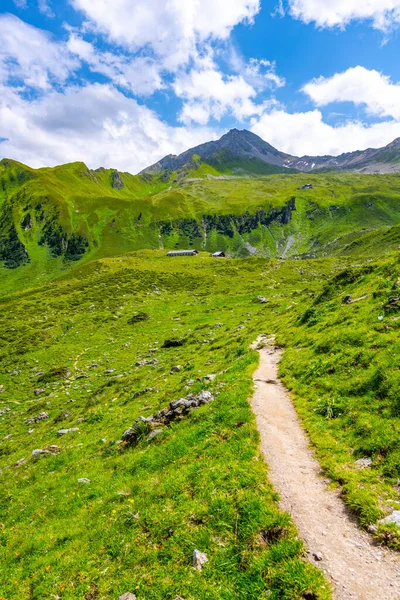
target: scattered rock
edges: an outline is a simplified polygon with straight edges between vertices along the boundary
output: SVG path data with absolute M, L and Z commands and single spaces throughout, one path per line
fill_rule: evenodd
M 136 600 L 136 598 L 137 598 L 135 594 L 128 592 L 125 593 L 119 597 L 119 600 Z
M 367 468 L 371 466 L 373 461 L 372 460 L 371 458 L 361 458 L 355 462 L 356 465 L 362 469 Z
M 78 483 L 82 483 L 89 484 L 91 483 L 91 480 L 87 478 L 79 478 L 78 481 Z
M 71 413 L 69 411 L 65 410 L 64 410 L 56 417 L 54 421 L 57 423 L 67 419 L 70 417 L 71 417 Z
M 171 369 L 171 374 L 173 373 L 177 373 L 181 371 L 182 369 L 183 368 L 179 365 L 175 365 L 177 366 L 172 366 Z
M 0 416 L 1 416 L 7 413 L 8 412 L 10 412 L 10 408 L 6 406 L 7 407 L 5 407 L 1 409 L 0 410 Z
M 149 441 L 153 440 L 155 438 L 160 435 L 163 431 L 162 429 L 154 429 L 150 434 L 147 439 Z
M 343 299 L 343 304 L 351 304 L 353 301 L 352 297 L 350 295 L 346 295 Z
M 203 378 L 205 382 L 210 382 L 214 381 L 217 376 L 216 374 L 211 374 L 207 375 Z
M 378 527 L 375 525 L 369 525 L 367 528 L 368 532 L 372 534 L 374 534 L 378 531 Z
M 36 449 L 32 451 L 32 457 L 37 457 L 43 455 L 56 454 L 60 452 L 60 447 L 55 445 L 51 445 L 42 449 Z
M 111 374 L 115 372 L 115 369 L 108 369 L 104 371 L 104 374 Z
M 148 393 L 154 392 L 156 391 L 155 388 L 146 388 L 146 389 L 135 392 L 133 396 L 133 399 L 135 399 L 144 395 Z
M 47 391 L 43 388 L 36 388 L 34 391 L 34 395 L 37 396 L 38 396 L 46 392 Z
M 398 525 L 396 526 L 400 526 L 400 512 L 399 510 L 395 510 L 388 516 L 384 518 L 379 521 L 380 524 L 390 524 L 392 523 Z
M 256 302 L 261 304 L 265 304 L 269 302 L 268 299 L 262 296 L 257 296 Z
M 19 460 L 14 464 L 14 467 L 18 467 L 23 465 L 26 464 L 27 460 L 24 458 L 23 458 Z
M 158 360 L 156 359 L 151 359 L 149 360 L 144 360 L 136 362 L 135 365 L 137 367 L 141 367 L 151 365 L 156 365 L 158 364 Z
M 95 369 L 99 367 L 100 366 L 96 363 L 94 363 L 90 365 L 89 368 L 90 369 Z
M 49 414 L 46 412 L 42 412 L 37 415 L 33 417 L 26 420 L 25 422 L 27 425 L 31 425 L 39 422 L 42 421 L 49 419 Z
M 193 561 L 193 567 L 199 571 L 201 571 L 204 564 L 208 562 L 208 558 L 206 554 L 201 552 L 197 550 L 194 550 L 192 559 Z
M 128 324 L 132 325 L 137 323 L 146 321 L 150 319 L 151 318 L 149 314 L 143 312 L 139 312 L 134 314 L 128 320 Z
M 67 429 L 62 429 L 57 432 L 57 436 L 59 436 L 60 437 L 69 433 L 76 432 L 80 431 L 79 430 L 78 428 L 69 428 Z
M 317 553 L 313 553 L 313 557 L 315 561 L 320 562 L 323 560 L 323 556 L 321 552 L 315 552 Z
M 209 391 L 202 391 L 196 395 L 189 394 L 186 398 L 181 398 L 172 402 L 164 409 L 160 411 L 155 415 L 152 415 L 146 418 L 142 416 L 137 419 L 133 425 L 122 434 L 122 442 L 128 445 L 137 445 L 140 440 L 146 435 L 150 434 L 152 428 L 161 425 L 168 425 L 175 420 L 183 417 L 193 410 L 212 401 L 214 397 Z
M 181 339 L 177 339 L 173 338 L 175 339 L 166 339 L 163 344 L 162 347 L 165 348 L 171 348 L 180 347 L 184 345 L 186 341 L 187 340 Z

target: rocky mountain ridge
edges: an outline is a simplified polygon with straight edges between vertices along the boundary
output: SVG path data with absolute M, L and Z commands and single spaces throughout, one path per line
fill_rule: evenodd
M 280 151 L 252 132 L 245 130 L 232 129 L 218 140 L 205 143 L 190 149 L 179 155 L 169 155 L 142 171 L 141 174 L 156 174 L 166 171 L 176 171 L 191 163 L 194 157 L 198 160 L 211 164 L 220 163 L 226 160 L 238 159 L 271 165 L 278 169 L 305 172 L 312 172 L 320 170 L 347 170 L 373 174 L 400 172 L 400 137 L 385 147 L 376 149 L 372 148 L 348 153 L 344 153 L 338 156 L 310 156 L 296 157 Z

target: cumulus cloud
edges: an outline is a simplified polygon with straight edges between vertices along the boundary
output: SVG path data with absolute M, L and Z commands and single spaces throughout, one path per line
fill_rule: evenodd
M 97 50 L 93 44 L 88 42 L 81 37 L 72 32 L 67 44 L 67 46 L 70 52 L 78 57 L 81 61 L 86 62 L 91 70 L 104 75 L 113 81 L 113 83 L 124 88 L 128 89 L 137 95 L 149 95 L 158 90 L 164 87 L 159 66 L 155 60 L 149 57 L 145 57 L 141 56 L 133 57 L 122 54 L 117 55 L 110 52 L 101 52 Z
M 396 24 L 400 23 L 400 0 L 288 0 L 289 11 L 292 16 L 305 22 L 310 23 L 314 22 L 318 27 L 344 27 L 353 20 L 370 20 L 375 28 L 385 30 Z
M 388 121 L 367 125 L 358 121 L 348 121 L 339 126 L 332 126 L 324 122 L 321 111 L 315 110 L 306 112 L 290 113 L 283 110 L 273 110 L 257 118 L 252 119 L 251 130 L 274 146 L 285 152 L 298 156 L 309 155 L 338 155 L 344 152 L 349 152 L 372 147 L 381 147 L 393 141 L 396 137 L 400 137 L 400 123 L 395 121 Z
M 285 82 L 274 71 L 275 65 L 268 61 L 251 59 L 247 65 L 243 65 L 242 74 L 238 75 L 225 75 L 213 64 L 206 63 L 203 68 L 196 68 L 187 73 L 177 77 L 173 85 L 174 92 L 180 98 L 185 99 L 180 119 L 184 123 L 196 122 L 205 125 L 211 118 L 219 120 L 228 113 L 233 115 L 240 121 L 256 114 L 261 114 L 274 100 L 270 100 L 259 103 L 256 102 L 257 95 L 268 87 L 275 88 L 283 86 Z
M 392 83 L 391 79 L 375 70 L 369 70 L 360 66 L 358 66 L 337 74 L 330 78 L 321 77 L 316 79 L 304 86 L 303 90 L 313 101 L 318 106 L 325 106 L 333 102 L 351 102 L 357 105 L 365 105 L 369 113 L 381 117 L 392 117 L 400 121 L 400 85 Z
M 170 153 L 179 153 L 190 147 L 216 137 L 221 133 L 205 128 L 172 127 L 160 120 L 155 113 L 135 100 L 127 97 L 110 85 L 104 84 L 94 84 L 83 87 L 68 87 L 63 92 L 53 91 L 34 101 L 25 100 L 9 87 L 0 87 L 0 130 L 5 141 L 0 144 L 1 154 L 37 167 L 81 160 L 93 168 L 101 166 L 136 172 Z
M 235 25 L 244 21 L 251 22 L 260 9 L 260 0 L 183 0 L 134 0 L 114 0 L 111 10 L 109 0 L 71 0 L 74 7 L 85 14 L 88 20 L 88 26 L 106 35 L 115 42 L 134 50 L 148 46 L 157 57 L 163 60 L 163 67 L 173 70 L 196 54 L 196 43 L 212 39 L 226 39 Z
M 48 33 L 27 24 L 13 15 L 4 14 L 0 16 L 0 81 L 22 80 L 26 86 L 44 90 L 49 89 L 55 84 L 62 84 L 67 80 L 73 70 L 79 68 L 79 61 L 70 54 L 63 43 L 55 42 Z

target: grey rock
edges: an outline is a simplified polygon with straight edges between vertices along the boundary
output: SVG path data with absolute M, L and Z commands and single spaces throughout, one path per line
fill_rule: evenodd
M 31 425 L 39 422 L 42 421 L 49 419 L 49 416 L 47 412 L 42 412 L 37 415 L 26 420 L 25 422 L 27 425 Z
M 23 458 L 17 461 L 14 465 L 14 467 L 18 467 L 23 465 L 26 464 L 27 460 L 23 457 Z
M 155 438 L 160 435 L 163 431 L 162 429 L 154 429 L 150 434 L 147 439 L 149 441 L 153 440 Z
M 150 393 L 156 391 L 155 388 L 147 388 L 143 390 L 141 390 L 139 391 L 134 393 L 133 398 L 134 399 L 135 399 L 148 393 Z
M 34 391 L 34 395 L 37 396 L 38 396 L 46 392 L 47 391 L 43 388 L 36 388 Z
M 125 593 L 119 597 L 119 600 L 136 600 L 137 598 L 135 594 L 128 592 Z
M 59 422 L 68 419 L 71 415 L 71 413 L 69 411 L 65 410 L 60 413 L 60 415 L 54 420 L 57 422 Z
M 400 527 L 400 510 L 395 510 L 388 516 L 384 518 L 379 521 L 380 524 L 395 524 Z
M 116 189 L 120 189 L 124 188 L 124 184 L 118 171 L 112 171 L 111 176 L 111 184 L 112 188 Z
M 91 480 L 87 478 L 79 478 L 78 481 L 78 483 L 82 483 L 89 484 L 91 483 Z
M 35 457 L 43 455 L 56 454 L 60 452 L 60 447 L 55 445 L 52 445 L 42 449 L 36 449 L 32 451 L 32 457 Z
M 367 528 L 368 532 L 372 534 L 374 534 L 378 531 L 378 527 L 375 525 L 369 525 Z
M 352 297 L 350 295 L 346 295 L 343 299 L 343 303 L 346 304 L 351 304 L 353 301 Z
M 69 428 L 67 429 L 62 429 L 57 432 L 57 436 L 59 436 L 60 437 L 69 433 L 76 432 L 80 431 L 79 430 L 78 428 Z
M 172 366 L 171 369 L 171 373 L 177 373 L 181 371 L 182 369 L 183 368 L 179 365 L 175 365 L 177 366 Z
M 321 552 L 315 552 L 317 553 L 313 553 L 313 557 L 315 560 L 315 561 L 319 562 L 323 560 L 323 556 Z
M 104 371 L 104 374 L 111 374 L 115 372 L 115 369 L 108 369 Z
M 269 302 L 268 299 L 262 296 L 257 296 L 257 297 L 256 301 L 261 304 L 265 304 Z
M 371 458 L 361 458 L 355 462 L 356 465 L 363 469 L 363 468 L 367 468 L 371 466 L 373 461 L 372 460 Z
M 8 412 L 10 412 L 10 408 L 9 407 L 5 407 L 1 409 L 0 410 L 0 416 L 1 416 L 7 413 Z
M 0 385 L 0 393 L 2 393 L 6 390 L 5 389 L 4 385 Z
M 139 367 L 151 365 L 157 365 L 158 363 L 157 359 L 152 359 L 148 360 L 144 360 L 136 362 L 134 366 Z
M 201 552 L 197 550 L 194 550 L 192 558 L 193 563 L 193 567 L 198 570 L 201 571 L 204 564 L 208 562 L 208 558 L 206 554 Z

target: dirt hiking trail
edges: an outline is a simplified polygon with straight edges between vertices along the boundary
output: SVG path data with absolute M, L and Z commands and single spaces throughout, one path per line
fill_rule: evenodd
M 282 353 L 273 347 L 273 339 L 260 338 L 253 348 L 258 348 L 258 344 L 268 344 L 260 351 L 260 365 L 254 376 L 256 389 L 252 402 L 261 438 L 261 447 L 269 468 L 269 477 L 281 499 L 280 507 L 291 515 L 307 548 L 309 560 L 323 571 L 332 584 L 335 600 L 400 600 L 400 555 L 375 545 L 371 537 L 360 529 L 349 513 L 339 495 L 339 491 L 329 489 L 322 477 L 320 466 L 313 456 L 308 441 L 288 393 L 278 379 L 278 364 Z

